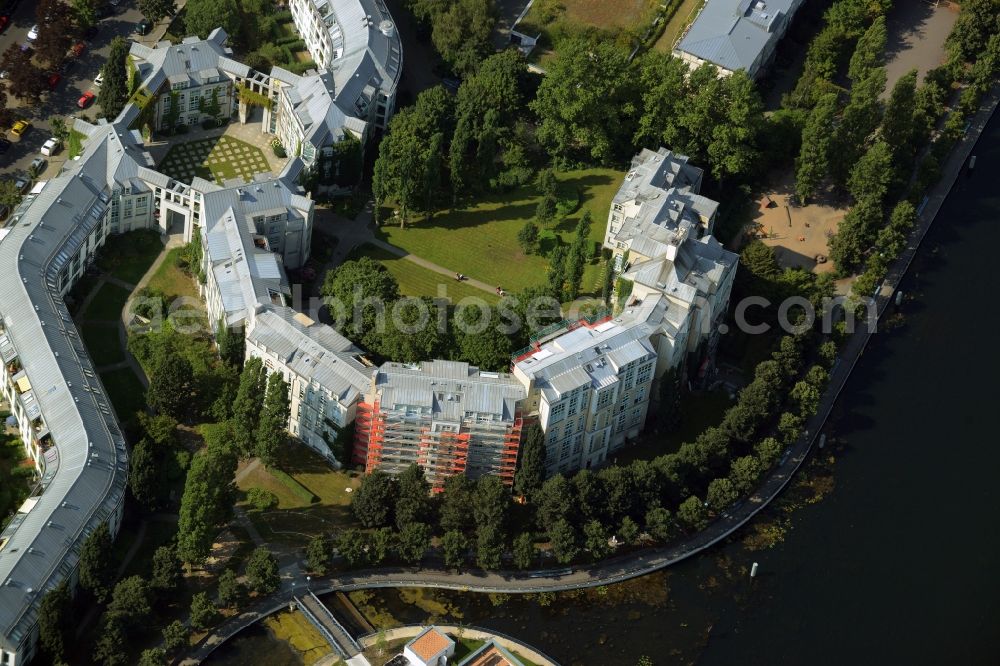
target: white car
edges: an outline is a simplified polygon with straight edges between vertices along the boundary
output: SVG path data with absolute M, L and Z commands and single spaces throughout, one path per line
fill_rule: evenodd
M 99 87 L 102 85 L 103 81 L 103 70 L 98 73 L 98 74 L 96 78 L 94 79 L 93 83 L 94 87 Z
M 39 35 L 39 27 L 37 24 L 32 26 L 27 35 L 27 39 L 30 41 L 36 41 Z
M 51 156 L 57 152 L 61 146 L 61 142 L 57 137 L 52 137 L 46 141 L 40 149 L 40 153 L 45 156 Z

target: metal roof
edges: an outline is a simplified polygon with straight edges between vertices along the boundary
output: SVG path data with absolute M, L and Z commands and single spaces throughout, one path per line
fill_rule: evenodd
M 507 420 L 514 419 L 517 403 L 526 397 L 526 388 L 510 374 L 483 372 L 465 362 L 434 360 L 412 365 L 391 362 L 381 365 L 375 376 L 374 389 L 383 407 L 389 409 L 400 409 L 408 406 L 428 409 L 437 418 L 459 420 L 467 414 L 490 415 Z

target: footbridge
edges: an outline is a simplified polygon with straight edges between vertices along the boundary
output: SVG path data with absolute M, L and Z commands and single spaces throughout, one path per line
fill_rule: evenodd
M 309 591 L 302 595 L 293 597 L 298 608 L 320 632 L 334 650 L 345 660 L 353 664 L 358 663 L 354 658 L 359 656 L 362 651 L 361 647 L 357 642 L 313 592 Z M 367 664 L 367 660 L 360 662 Z

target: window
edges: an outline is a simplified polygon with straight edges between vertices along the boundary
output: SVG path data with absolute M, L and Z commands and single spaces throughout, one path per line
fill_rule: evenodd
M 574 394 L 570 400 L 569 407 L 568 416 L 573 416 L 578 412 L 579 394 Z
M 135 198 L 135 204 L 137 213 L 140 209 L 144 211 L 148 208 L 148 195 L 143 195 Z
M 637 379 L 637 384 L 643 384 L 649 381 L 652 375 L 653 363 L 648 363 L 639 369 Z
M 188 111 L 197 111 L 199 108 L 199 98 L 196 93 L 192 93 L 189 100 Z
M 607 389 L 599 394 L 597 408 L 599 410 L 607 406 L 611 402 L 614 393 L 611 389 Z
M 566 403 L 562 402 L 552 407 L 550 412 L 549 423 L 557 423 L 563 419 L 565 415 L 566 409 Z

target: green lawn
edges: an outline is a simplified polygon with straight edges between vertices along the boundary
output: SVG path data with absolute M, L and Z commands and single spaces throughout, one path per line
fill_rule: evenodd
M 170 250 L 164 260 L 150 278 L 147 287 L 153 291 L 162 293 L 169 299 L 185 296 L 200 299 L 195 280 L 180 267 L 186 248 L 178 247 Z
M 138 230 L 123 234 L 110 236 L 98 253 L 97 265 L 100 269 L 125 282 L 136 284 L 143 276 L 163 248 L 158 232 L 154 230 Z
M 456 643 L 455 651 L 453 659 L 457 663 L 480 648 L 486 641 L 468 638 L 460 638 L 452 636 Z M 517 652 L 511 651 L 512 654 L 526 666 L 538 666 L 534 663 Z
M 430 219 L 418 219 L 403 229 L 395 225 L 381 227 L 378 232 L 382 239 L 409 252 L 454 271 L 515 292 L 545 282 L 548 261 L 542 256 L 524 254 L 517 241 L 517 234 L 527 221 L 533 220 L 539 197 L 537 189 L 532 185 L 506 193 L 493 194 L 466 208 L 442 211 Z M 596 245 L 602 241 L 610 204 L 624 177 L 622 172 L 609 169 L 591 169 L 564 173 L 557 175 L 564 186 L 576 188 L 580 194 L 581 206 L 558 225 L 553 223 L 542 229 L 542 252 L 552 246 L 544 240 L 558 234 L 567 245 L 571 240 L 575 226 L 584 210 L 590 210 L 592 217 L 590 238 Z M 601 265 L 597 262 L 586 268 L 583 287 L 584 293 L 593 293 L 600 288 Z
M 684 31 L 694 19 L 705 0 L 682 0 L 681 4 L 669 20 L 662 34 L 653 45 L 654 50 L 668 53 L 672 51 L 674 45 Z
M 356 259 L 365 256 L 375 259 L 384 265 L 399 283 L 401 294 L 409 296 L 421 296 L 438 297 L 438 285 L 443 285 L 447 297 L 454 303 L 468 297 L 477 297 L 493 304 L 499 300 L 494 293 L 485 291 L 440 274 L 374 245 L 366 244 L 351 252 L 349 259 Z
M 125 360 L 125 356 L 120 344 L 118 333 L 118 329 L 116 325 L 93 322 L 87 322 L 81 326 L 81 335 L 93 362 L 96 367 L 100 367 L 117 363 Z
M 270 491 L 278 497 L 279 503 L 276 509 L 263 513 L 253 510 L 247 512 L 264 539 L 305 546 L 311 537 L 320 534 L 330 534 L 336 527 L 356 525 L 350 510 L 351 495 L 346 488 L 356 489 L 360 484 L 359 479 L 344 471 L 335 471 L 319 456 L 302 444 L 292 442 L 279 455 L 278 467 L 320 498 L 319 502 L 307 503 L 261 465 L 239 482 L 237 487 L 244 492 L 255 486 Z
M 131 292 L 115 284 L 105 282 L 95 295 L 82 315 L 82 319 L 112 323 L 119 321 L 122 311 Z
M 255 146 L 228 136 L 222 136 L 181 143 L 173 146 L 158 166 L 158 170 L 177 180 L 188 183 L 196 176 L 221 183 L 226 180 L 239 177 L 246 182 L 250 182 L 255 174 L 270 171 L 269 163 L 261 150 Z
M 100 373 L 101 380 L 115 409 L 120 421 L 127 422 L 132 420 L 136 412 L 144 410 L 146 405 L 145 398 L 145 390 L 142 384 L 130 368 L 126 368 Z

